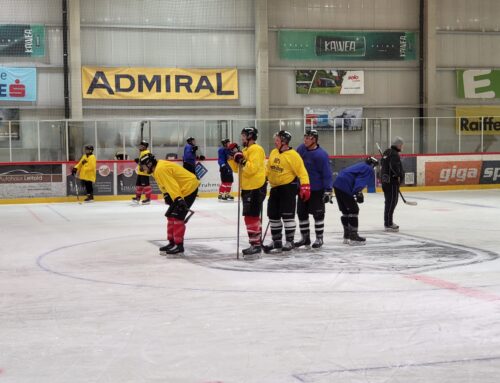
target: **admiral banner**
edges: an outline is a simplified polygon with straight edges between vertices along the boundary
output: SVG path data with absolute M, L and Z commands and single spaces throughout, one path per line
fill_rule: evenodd
M 339 94 L 343 95 L 350 94 L 364 94 L 364 71 L 356 71 L 336 69 L 329 70 L 298 70 L 295 72 L 296 76 L 296 94 Z
M 484 69 L 471 69 L 469 70 L 457 70 L 457 92 L 459 98 L 465 98 L 469 99 L 473 98 L 488 99 L 500 98 L 500 70 Z
M 466 135 L 500 135 L 500 106 L 477 106 L 475 107 L 456 107 L 456 126 L 457 134 Z
M 407 61 L 416 59 L 417 45 L 417 34 L 413 32 L 402 31 L 392 32 L 358 31 L 315 31 L 285 30 L 279 32 L 279 51 L 281 59 L 295 59 L 302 60 L 306 59 L 321 60 L 362 60 L 366 61 L 377 60 L 394 60 Z
M 44 25 L 14 24 L 4 24 L 0 26 L 0 56 L 17 56 L 40 57 L 45 56 L 45 29 Z
M 238 69 L 193 69 L 171 68 L 136 68 L 124 67 L 108 68 L 83 66 L 82 71 L 82 93 L 84 99 L 128 99 L 157 100 L 229 100 L 238 99 Z

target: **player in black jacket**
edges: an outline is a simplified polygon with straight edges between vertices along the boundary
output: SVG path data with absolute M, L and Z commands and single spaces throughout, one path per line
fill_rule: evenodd
M 393 141 L 391 147 L 384 151 L 381 163 L 381 181 L 385 199 L 384 220 L 385 231 L 392 232 L 399 232 L 399 226 L 393 223 L 393 214 L 398 202 L 400 185 L 404 180 L 404 172 L 399 153 L 401 152 L 404 142 L 401 137 L 397 136 Z

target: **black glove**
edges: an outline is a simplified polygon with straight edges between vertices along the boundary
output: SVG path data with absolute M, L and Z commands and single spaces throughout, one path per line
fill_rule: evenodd
M 74 177 L 77 173 L 77 168 L 75 167 L 74 166 L 71 172 L 71 173 Z
M 134 159 L 135 163 L 139 164 L 139 158 L 136 158 Z
M 359 192 L 354 196 L 357 202 L 358 203 L 360 204 L 364 202 L 364 196 L 362 192 L 361 191 Z
M 189 209 L 185 201 L 182 197 L 177 197 L 175 201 L 171 204 L 165 215 L 167 217 L 178 218 L 176 219 L 184 220 L 189 210 Z
M 203 161 L 207 159 L 206 158 L 204 155 L 200 155 L 199 158 L 199 160 Z
M 168 193 L 164 193 L 163 197 L 165 201 L 166 206 L 167 205 L 171 205 L 173 202 L 169 194 Z
M 82 162 L 82 165 L 85 165 L 87 162 L 88 161 L 84 159 Z
M 194 145 L 192 149 L 194 153 L 195 152 L 198 150 L 198 146 L 195 145 L 195 147 Z
M 326 190 L 323 196 L 323 201 L 324 203 L 328 203 L 333 204 L 333 195 L 331 190 Z

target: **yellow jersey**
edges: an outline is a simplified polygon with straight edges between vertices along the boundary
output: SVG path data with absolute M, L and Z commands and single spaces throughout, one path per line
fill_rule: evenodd
M 140 170 L 140 166 L 138 164 L 136 171 L 137 174 L 140 175 L 145 176 L 149 176 L 151 175 L 147 173 Z M 146 149 L 147 150 L 140 151 L 139 159 L 143 157 L 145 155 L 152 152 L 150 152 L 150 151 Z
M 84 154 L 78 163 L 75 167 L 79 173 L 79 178 L 82 180 L 94 182 L 96 181 L 96 159 L 95 155 L 91 154 L 91 155 Z
M 253 190 L 262 187 L 266 180 L 265 167 L 265 153 L 263 148 L 255 143 L 242 149 L 242 151 L 245 163 L 242 165 L 241 182 L 241 190 Z M 228 163 L 234 172 L 239 173 L 239 166 L 233 159 L 229 159 Z
M 195 175 L 176 163 L 164 160 L 159 160 L 156 165 L 154 172 L 152 174 L 163 194 L 168 193 L 173 201 L 178 197 L 185 198 L 196 190 L 199 186 L 200 182 Z
M 266 170 L 267 177 L 271 187 L 274 187 L 289 184 L 298 176 L 301 185 L 309 184 L 309 177 L 302 158 L 293 148 L 280 153 L 276 148 L 271 151 L 267 165 Z

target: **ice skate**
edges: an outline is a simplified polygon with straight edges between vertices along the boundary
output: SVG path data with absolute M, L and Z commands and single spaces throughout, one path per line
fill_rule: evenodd
M 366 238 L 362 237 L 359 236 L 357 232 L 358 231 L 354 231 L 350 233 L 349 240 L 349 245 L 354 246 L 365 245 L 366 243 Z
M 298 241 L 294 243 L 295 248 L 299 248 L 303 246 L 306 248 L 309 248 L 311 244 L 310 236 L 306 234 L 302 236 L 301 240 Z
M 184 249 L 183 244 L 175 244 L 172 248 L 166 251 L 167 258 L 168 257 L 172 257 L 183 256 L 184 254 Z
M 317 237 L 315 241 L 312 245 L 313 250 L 314 249 L 318 249 L 322 247 L 323 243 L 323 237 Z
M 165 255 L 166 252 L 171 249 L 175 246 L 175 244 L 174 242 L 170 242 L 167 245 L 159 248 L 160 254 Z
M 385 226 L 385 231 L 388 232 L 399 232 L 399 226 L 395 224 L 391 224 L 393 225 Z
M 227 193 L 227 199 L 229 202 L 233 202 L 235 200 L 233 196 L 231 194 Z
M 151 200 L 149 199 L 145 199 L 142 201 L 142 205 L 147 205 L 151 203 Z
M 264 245 L 262 248 L 265 253 L 267 254 L 272 253 L 270 254 L 277 253 L 281 253 L 282 251 L 282 241 L 280 240 L 276 240 L 274 241 L 268 245 Z
M 262 251 L 262 247 L 259 245 L 251 245 L 250 247 L 242 250 L 243 258 L 245 260 L 254 260 L 260 258 L 260 255 Z
M 93 195 L 87 195 L 87 199 L 86 197 L 84 200 L 85 203 L 89 203 L 94 201 L 94 199 Z
M 287 252 L 288 252 L 294 249 L 295 246 L 294 245 L 293 239 L 289 241 L 287 240 L 282 248 L 282 251 Z
M 135 197 L 134 196 L 131 200 L 132 205 L 135 206 L 139 205 L 140 201 L 140 196 L 139 198 Z

